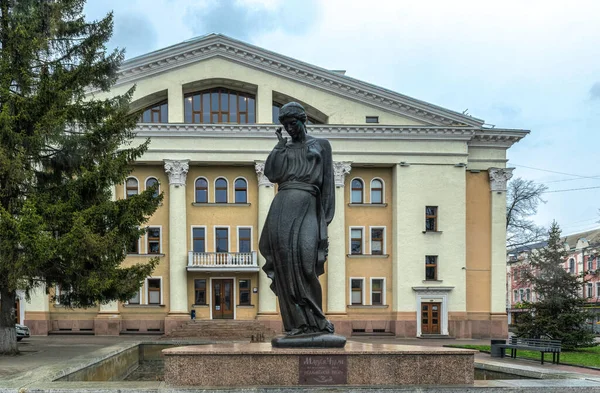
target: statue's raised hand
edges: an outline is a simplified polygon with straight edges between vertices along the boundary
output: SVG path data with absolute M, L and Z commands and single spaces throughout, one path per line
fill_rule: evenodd
M 283 137 L 282 134 L 282 128 L 280 127 L 276 129 L 276 135 L 279 141 L 278 145 L 281 146 L 285 146 L 287 143 L 287 137 Z

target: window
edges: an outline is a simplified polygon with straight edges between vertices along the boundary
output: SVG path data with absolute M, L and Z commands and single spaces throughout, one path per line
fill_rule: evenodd
M 521 301 L 521 303 L 524 299 L 524 291 L 525 290 L 521 289 L 519 291 L 519 301 Z
M 193 252 L 199 253 L 203 253 L 206 252 L 205 243 L 205 228 L 197 227 L 192 229 L 192 233 L 193 241 L 192 239 Z
M 136 238 L 129 243 L 127 250 L 127 254 L 139 254 L 139 238 Z
M 437 206 L 426 206 L 426 220 L 425 224 L 426 226 L 426 231 L 437 231 L 437 216 L 438 210 Z
M 379 123 L 379 117 L 377 116 L 366 116 L 366 123 Z
M 519 301 L 518 295 L 518 291 L 516 290 L 514 290 L 513 293 L 513 303 L 515 303 Z
M 597 282 L 596 285 L 596 297 L 599 298 L 600 298 L 600 282 Z
M 244 280 L 241 279 L 238 281 L 239 285 L 239 305 L 251 305 L 251 280 L 244 279 Z
M 369 201 L 373 204 L 382 204 L 383 202 L 383 183 L 381 180 L 377 179 L 373 179 L 371 182 L 371 201 Z
M 138 180 L 135 178 L 131 177 L 126 180 L 126 196 L 127 198 L 134 195 L 137 195 L 139 191 L 138 190 Z
M 437 280 L 437 256 L 426 256 L 426 270 L 426 280 Z
M 206 179 L 202 178 L 198 178 L 195 182 L 195 202 L 198 203 L 207 203 L 208 201 L 208 183 Z
M 593 287 L 592 283 L 587 283 L 586 287 L 587 291 L 586 297 L 588 298 L 592 298 L 593 296 Z
M 351 304 L 354 305 L 362 305 L 363 303 L 363 285 L 364 279 L 351 279 Z
M 272 109 L 272 122 L 275 124 L 279 124 L 279 120 L 280 108 L 284 105 L 276 102 L 273 102 Z M 307 120 L 306 124 L 310 125 L 313 124 L 323 124 L 323 122 L 309 115 L 307 115 Z
M 235 190 L 235 203 L 247 203 L 247 184 L 246 180 L 242 179 L 237 179 L 234 184 Z
M 238 252 L 247 253 L 251 252 L 251 228 L 238 228 Z
M 156 178 L 152 177 L 151 177 L 146 180 L 145 188 L 148 189 L 152 187 L 156 187 L 156 189 L 153 195 L 154 198 L 158 197 L 160 193 L 160 191 L 158 181 Z
M 371 279 L 371 304 L 374 305 L 383 305 L 384 303 L 384 279 Z
M 228 228 L 216 228 L 215 230 L 216 252 L 229 252 L 229 251 Z
M 218 178 L 215 182 L 215 203 L 227 203 L 227 180 L 223 178 Z
M 141 301 L 140 290 L 139 290 L 128 300 L 128 304 L 137 304 L 139 305 Z
M 526 289 L 526 300 L 529 301 L 531 300 L 531 291 L 528 287 L 528 289 Z
M 351 203 L 363 203 L 363 192 L 364 186 L 362 180 L 358 179 L 353 179 L 351 183 Z
M 208 123 L 212 124 L 221 123 L 248 124 L 254 124 L 256 115 L 255 108 L 255 95 L 223 88 L 214 88 L 209 90 L 188 94 L 184 98 L 184 119 L 185 123 Z
M 194 282 L 195 296 L 195 300 L 194 304 L 197 305 L 206 305 L 206 279 L 195 279 Z
M 351 228 L 351 254 L 354 255 L 359 255 L 363 254 L 363 246 L 362 248 L 363 240 L 363 232 L 361 228 Z
M 590 257 L 588 257 L 588 265 L 587 269 L 588 271 L 592 271 L 593 269 L 593 259 L 590 255 Z
M 147 254 L 161 254 L 160 239 L 161 229 L 158 227 L 149 227 L 147 231 L 147 241 L 148 239 L 147 248 Z
M 161 278 L 147 278 L 148 292 L 148 304 L 161 304 Z
M 384 255 L 384 228 L 371 228 L 371 255 Z
M 572 257 L 569 261 L 569 273 L 575 273 L 575 262 L 573 258 Z
M 68 299 L 67 298 L 70 294 L 72 292 L 69 286 L 64 287 L 60 285 L 56 285 L 55 289 L 56 303 L 56 304 L 60 304 L 67 305 L 70 303 Z
M 167 101 L 165 101 L 148 108 L 143 111 L 139 121 L 145 123 L 168 123 L 168 105 Z

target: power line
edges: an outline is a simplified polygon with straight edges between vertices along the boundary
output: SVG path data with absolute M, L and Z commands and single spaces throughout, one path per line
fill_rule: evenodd
M 599 189 L 600 187 L 600 186 L 595 186 L 597 187 L 590 187 L 580 188 L 568 189 L 558 190 L 544 191 L 543 194 L 550 193 L 566 192 L 571 191 L 588 190 L 593 189 Z
M 595 179 L 599 179 L 600 177 L 598 176 L 586 176 L 567 173 L 549 170 L 538 168 L 522 165 L 511 163 L 511 165 L 517 166 L 530 169 L 546 172 L 576 177 L 580 178 Z

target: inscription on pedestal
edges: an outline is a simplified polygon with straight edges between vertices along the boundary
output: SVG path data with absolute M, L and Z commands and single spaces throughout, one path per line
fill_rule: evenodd
M 299 385 L 330 385 L 347 384 L 347 356 L 328 356 L 306 355 L 301 355 L 299 358 Z

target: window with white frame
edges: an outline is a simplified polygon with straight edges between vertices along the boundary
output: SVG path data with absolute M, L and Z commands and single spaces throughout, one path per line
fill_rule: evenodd
M 69 303 L 66 298 L 69 296 L 72 291 L 70 287 L 60 286 L 62 285 L 55 285 L 55 290 L 56 304 L 67 304 Z
M 600 298 L 600 282 L 597 282 L 596 285 L 596 297 L 599 298 Z
M 515 303 L 519 301 L 518 295 L 518 291 L 516 290 L 514 290 L 513 293 L 513 303 Z
M 192 227 L 192 242 L 193 252 L 202 253 L 206 252 L 206 229 L 203 227 Z
M 127 249 L 127 254 L 140 254 L 140 240 L 141 239 L 137 238 L 129 242 Z
M 432 280 L 434 281 L 438 279 L 438 273 L 437 275 L 438 267 L 438 256 L 432 255 L 428 255 L 426 256 L 425 257 L 425 280 Z
M 215 251 L 221 253 L 225 253 L 229 252 L 229 229 L 222 227 L 216 227 L 215 230 Z
M 222 178 L 218 178 L 215 182 L 215 203 L 227 203 L 228 201 L 228 189 L 227 191 L 228 186 L 227 181 L 226 179 L 221 177 Z
M 524 301 L 524 291 L 525 290 L 521 289 L 519 291 L 519 297 L 521 302 Z
M 381 204 L 384 202 L 383 197 L 383 184 L 382 180 L 378 179 L 374 179 L 371 181 L 370 194 L 371 199 L 370 202 L 372 204 Z
M 382 278 L 371 278 L 371 305 L 385 305 L 385 280 Z
M 194 304 L 197 305 L 206 305 L 206 279 L 195 279 L 194 282 L 195 297 L 195 301 Z
M 526 301 L 530 301 L 531 299 L 531 291 L 528 287 L 526 290 Z
M 247 279 L 240 279 L 239 281 L 238 279 L 239 288 L 238 293 L 239 291 L 239 305 L 243 305 L 247 306 L 251 305 L 251 280 Z
M 248 253 L 251 252 L 251 228 L 247 227 L 242 227 L 238 228 L 238 252 L 244 253 Z
M 356 178 L 351 181 L 351 203 L 361 204 L 364 203 L 363 195 L 364 191 L 364 184 L 362 180 L 357 178 Z
M 572 258 L 570 258 L 569 263 L 569 273 L 575 273 L 575 260 Z
M 349 281 L 351 281 L 351 305 L 363 305 L 364 293 L 364 278 L 353 278 Z
M 351 254 L 354 255 L 363 255 L 363 229 L 361 228 L 352 227 L 350 230 L 350 234 L 351 240 L 350 238 Z
M 204 178 L 198 178 L 195 182 L 195 203 L 208 203 L 208 181 Z
M 370 227 L 371 237 L 370 239 L 371 243 L 371 255 L 384 255 L 384 241 L 385 227 Z
M 148 227 L 147 234 L 147 254 L 161 254 L 161 227 Z
M 246 180 L 242 178 L 239 178 L 235 180 L 234 186 L 235 188 L 234 192 L 235 198 L 235 203 L 246 203 L 248 202 L 247 193 L 247 184 Z
M 153 305 L 158 305 L 162 304 L 161 301 L 162 298 L 161 293 L 162 289 L 161 288 L 162 280 L 159 278 L 148 278 L 147 280 L 148 300 L 148 304 Z
M 130 304 L 137 304 L 137 305 L 141 304 L 141 287 L 128 301 L 127 303 Z
M 149 177 L 146 181 L 145 187 L 148 189 L 152 187 L 156 187 L 156 189 L 153 194 L 153 197 L 156 198 L 159 196 L 160 192 L 160 187 L 158 181 L 155 177 Z
M 587 265 L 588 265 L 587 268 L 588 271 L 592 271 L 593 269 L 593 260 L 591 256 L 589 258 L 588 256 Z
M 128 198 L 139 193 L 139 189 L 138 186 L 139 184 L 137 179 L 133 177 L 131 177 L 126 179 L 125 188 L 125 192 L 126 198 Z
M 587 283 L 586 288 L 586 297 L 588 298 L 592 298 L 593 296 L 593 284 L 591 283 Z

